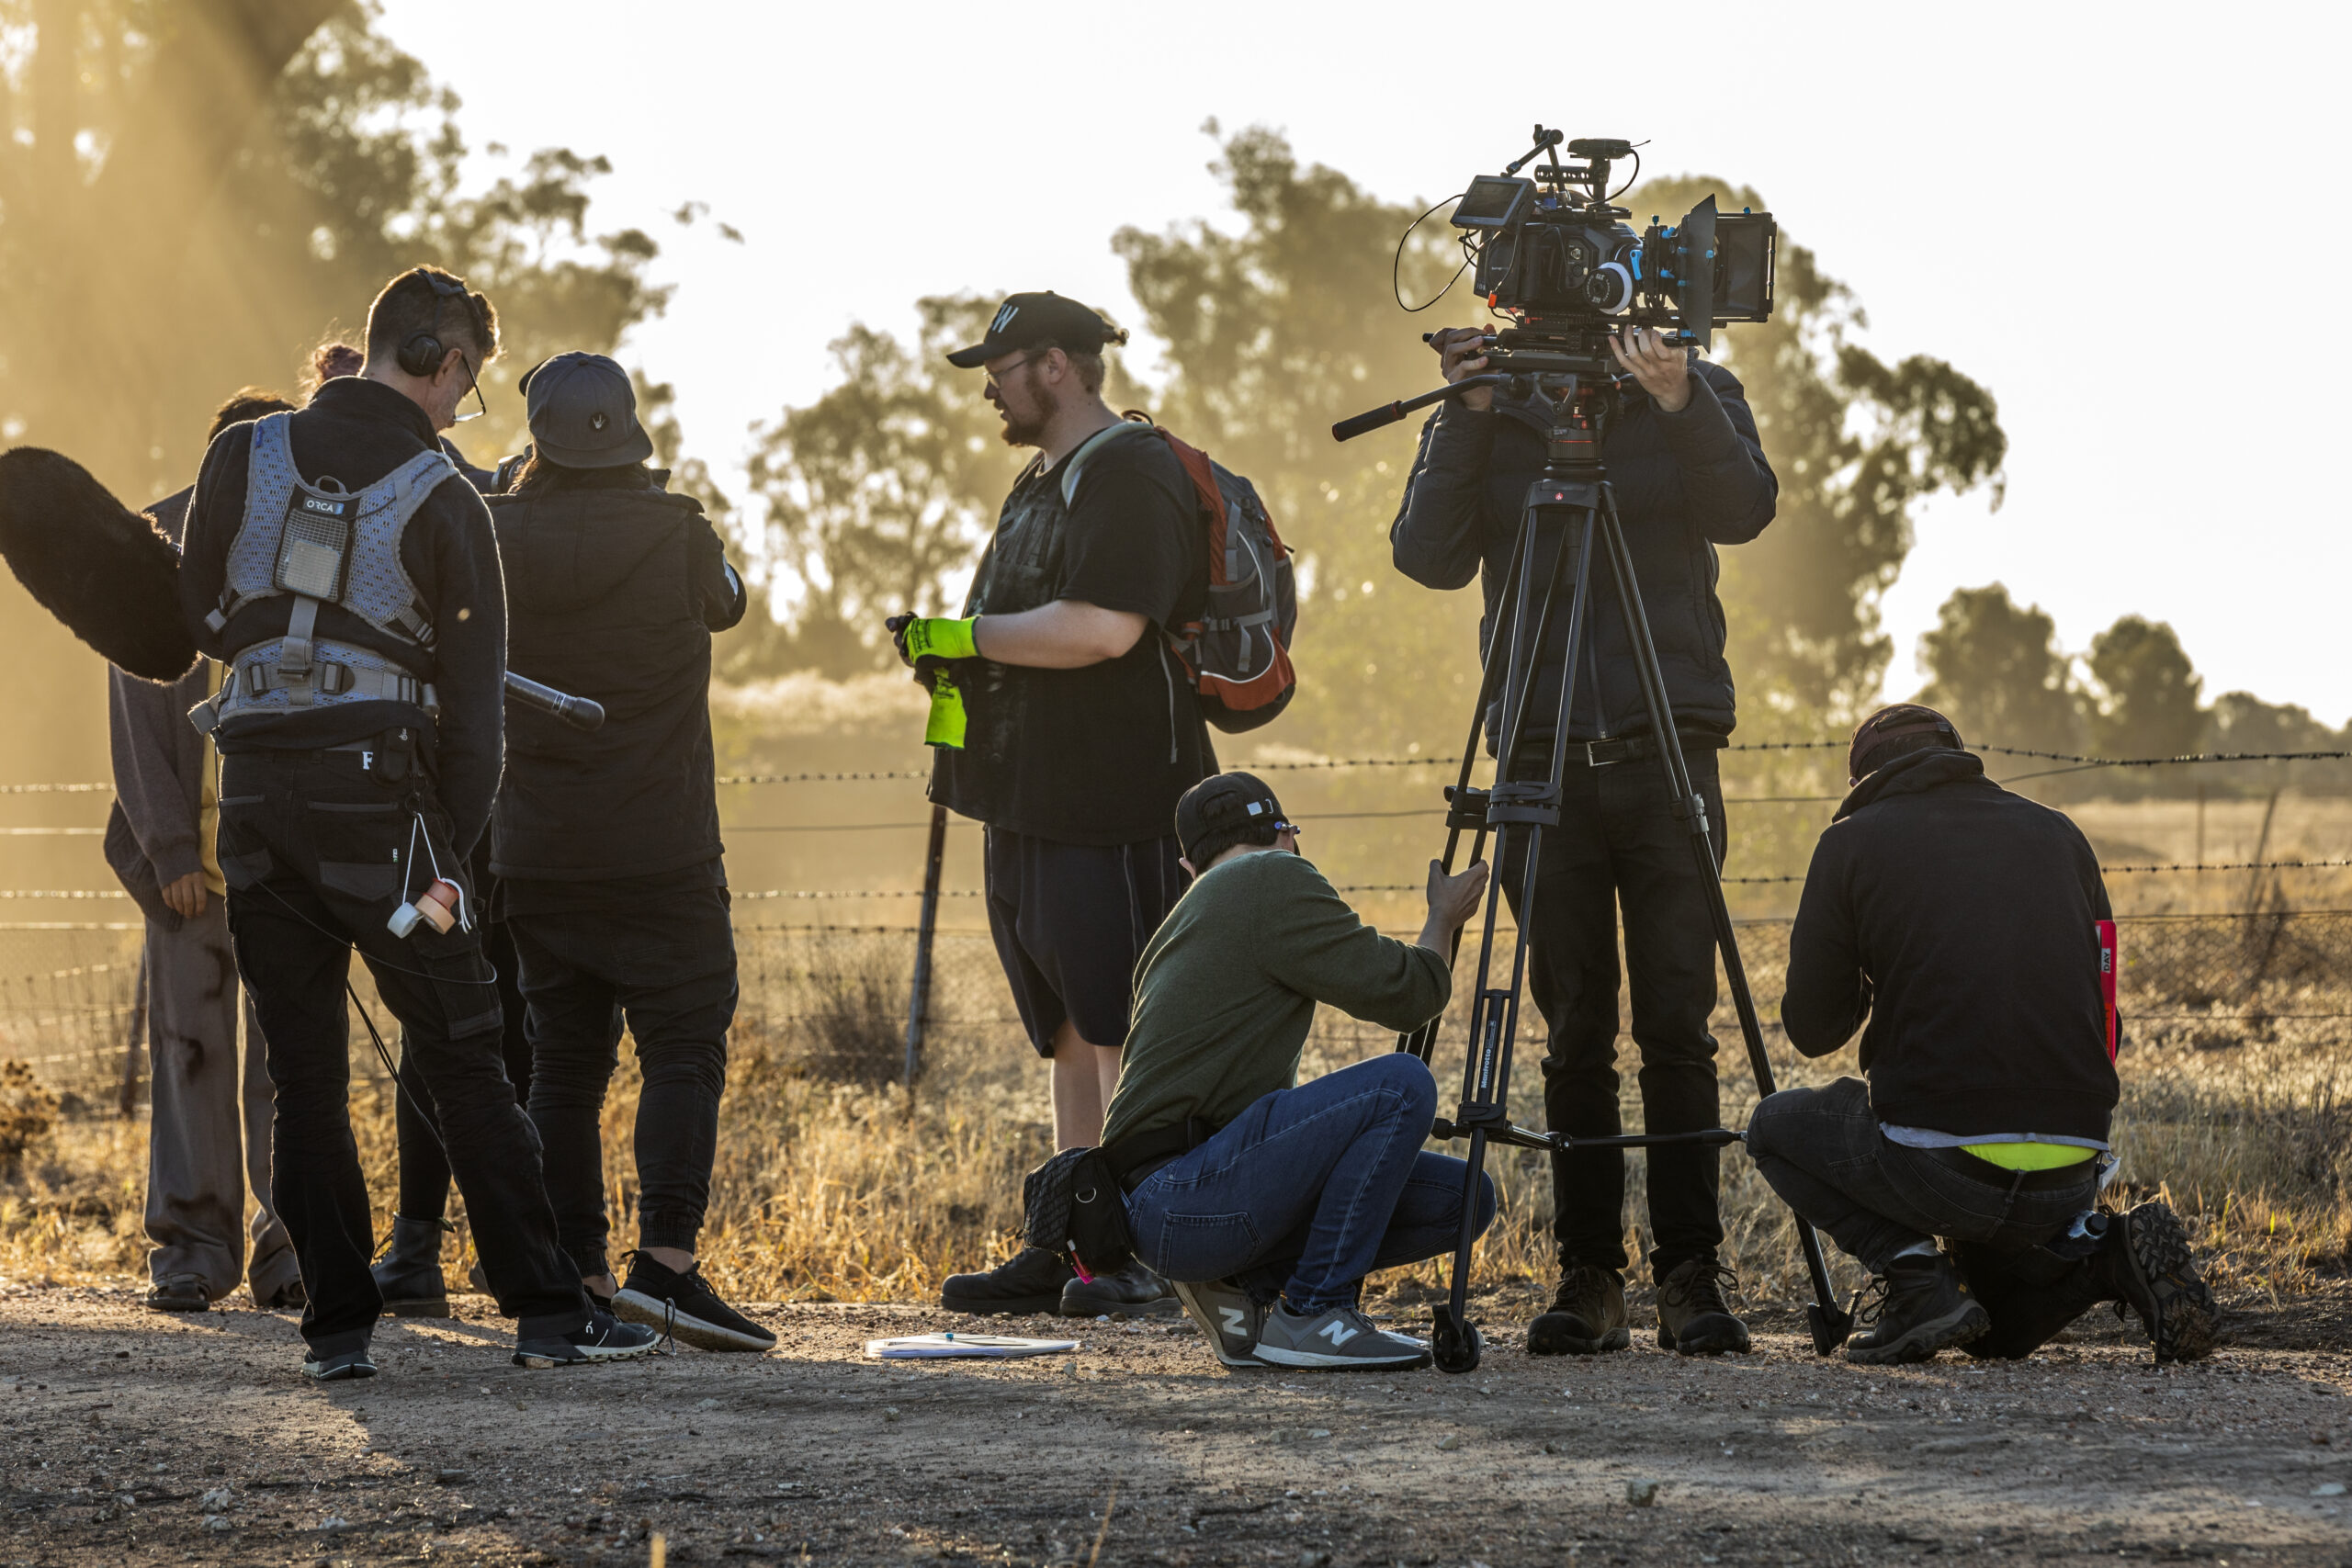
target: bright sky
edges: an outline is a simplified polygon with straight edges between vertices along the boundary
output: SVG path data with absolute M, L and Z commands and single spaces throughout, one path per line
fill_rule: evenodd
M 1933 507 L 1883 616 L 1898 643 L 1889 687 L 1917 689 L 1916 640 L 1951 589 L 1997 580 L 2052 612 L 2070 651 L 2126 611 L 2171 621 L 2213 694 L 2243 687 L 2340 724 L 2352 713 L 2352 660 L 2343 656 L 2347 504 L 2331 472 L 2352 406 L 2344 378 L 2317 367 L 2329 311 L 2250 309 L 2308 276 L 2319 299 L 2341 291 L 2344 12 L 2325 6 L 2134 4 L 1532 6 L 1485 9 L 1483 29 L 1443 5 L 900 5 L 507 3 L 458 9 L 443 0 L 384 0 L 389 31 L 462 95 L 470 141 L 608 154 L 595 220 L 645 225 L 665 243 L 658 276 L 680 286 L 669 315 L 635 334 L 626 356 L 679 387 L 688 441 L 726 475 L 748 446 L 745 426 L 828 385 L 827 343 L 854 319 L 907 332 L 918 294 L 1051 287 L 1137 319 L 1108 239 L 1124 223 L 1157 228 L 1221 210 L 1201 122 L 1265 123 L 1387 199 L 1435 199 L 1523 152 L 1532 122 L 1648 142 L 1649 173 L 1702 172 L 1749 184 L 1867 306 L 1878 353 L 1940 355 L 1995 390 L 2011 442 L 2007 506 L 1994 514 L 1982 496 Z M 690 197 L 746 234 L 740 248 L 660 217 Z M 1670 66 L 1678 39 L 1696 45 L 1689 67 Z

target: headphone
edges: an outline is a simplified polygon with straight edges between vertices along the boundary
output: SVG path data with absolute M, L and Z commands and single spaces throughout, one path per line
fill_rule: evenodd
M 435 332 L 429 330 L 411 335 L 397 350 L 396 362 L 401 370 L 413 377 L 427 379 L 437 373 L 448 351 Z M 406 276 L 421 279 L 431 288 L 435 298 L 435 324 L 438 323 L 440 300 L 453 298 L 467 302 L 469 292 L 464 280 L 446 277 L 420 266 Z M 469 322 L 473 315 L 469 302 L 468 312 Z

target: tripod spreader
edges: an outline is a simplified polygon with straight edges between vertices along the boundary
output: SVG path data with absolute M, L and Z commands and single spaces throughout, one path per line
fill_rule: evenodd
M 1681 1145 L 1719 1146 L 1744 1141 L 1744 1132 L 1721 1127 L 1683 1133 L 1581 1136 L 1528 1130 L 1502 1121 L 1486 1127 L 1488 1143 L 1561 1152 L 1583 1149 L 1613 1148 L 1619 1149 Z M 1471 1123 L 1438 1118 L 1430 1136 L 1442 1141 L 1469 1136 Z

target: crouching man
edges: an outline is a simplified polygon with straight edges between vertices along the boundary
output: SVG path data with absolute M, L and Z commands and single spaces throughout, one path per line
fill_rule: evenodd
M 2120 1216 L 2092 1213 L 2118 1093 L 2114 1021 L 2101 976 L 2112 958 L 2110 907 L 2094 852 L 2069 818 L 1996 785 L 1944 716 L 1913 704 L 1875 713 L 1857 729 L 1849 758 L 1852 789 L 1815 849 L 1792 932 L 1782 1019 L 1792 1044 L 1808 1057 L 1837 1051 L 1868 1018 L 1859 1054 L 1863 1078 L 1778 1092 L 1757 1107 L 1747 1137 L 1756 1166 L 1779 1195 L 1876 1276 L 1875 1322 L 1847 1348 L 1849 1360 L 1872 1365 L 1925 1360 L 1949 1347 L 2012 1357 L 2028 1354 L 2094 1303 L 2117 1301 L 2134 1308 L 2164 1360 L 2202 1357 L 2217 1343 L 2218 1309 L 2193 1269 L 2181 1221 L 2158 1202 Z
M 1467 1167 L 1461 1161 L 1421 1150 L 1435 1115 L 1436 1088 L 1427 1066 L 1408 1053 L 1382 1055 L 1293 1087 L 1317 1002 L 1401 1032 L 1442 1012 L 1450 995 L 1449 940 L 1481 902 L 1486 866 L 1449 878 L 1431 863 L 1426 924 L 1414 944 L 1395 942 L 1365 924 L 1297 849 L 1297 833 L 1266 784 L 1238 772 L 1199 782 L 1179 800 L 1175 825 L 1192 885 L 1147 946 L 1136 970 L 1134 1019 L 1105 1127 L 1104 1149 L 1123 1185 L 1138 1257 L 1168 1280 L 1226 1366 L 1328 1369 L 1407 1368 L 1430 1359 L 1425 1341 L 1377 1328 L 1358 1308 L 1365 1274 L 1452 1251 L 1460 1232 Z M 1476 1223 L 1482 1232 L 1495 1213 L 1493 1185 L 1481 1176 Z

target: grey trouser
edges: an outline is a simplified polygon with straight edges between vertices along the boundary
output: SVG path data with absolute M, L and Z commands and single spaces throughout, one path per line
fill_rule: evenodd
M 300 1278 L 289 1237 L 269 1206 L 273 1098 L 259 1027 L 238 980 L 223 898 L 208 893 L 204 911 L 175 931 L 147 923 L 148 1043 L 152 1087 L 152 1122 L 144 1226 L 152 1244 L 149 1272 L 155 1282 L 174 1274 L 197 1274 L 212 1300 L 224 1299 L 246 1278 L 247 1187 L 258 1204 L 250 1223 L 252 1294 L 263 1304 Z M 239 1058 L 239 1014 L 245 1020 L 245 1050 Z
M 1834 1238 L 1839 1247 L 1876 1274 L 1884 1274 L 1890 1258 L 1907 1247 L 1939 1237 L 2011 1249 L 2041 1245 L 2094 1202 L 2097 1188 L 2096 1163 L 2041 1172 L 2009 1172 L 1959 1149 L 1919 1149 L 1892 1143 L 1880 1130 L 1864 1079 L 1842 1077 L 1823 1088 L 1784 1089 L 1765 1099 L 1751 1116 L 1747 1135 L 1748 1151 L 1765 1179 L 1792 1209 Z

